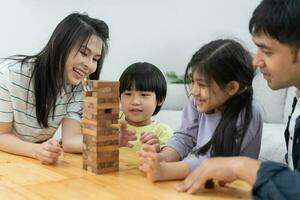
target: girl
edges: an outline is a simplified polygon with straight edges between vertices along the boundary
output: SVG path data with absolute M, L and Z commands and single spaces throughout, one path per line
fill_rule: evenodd
M 185 74 L 185 84 L 191 84 L 190 90 L 192 95 L 189 100 L 183 111 L 181 127 L 167 143 L 166 147 L 157 154 L 152 146 L 146 145 L 140 153 L 140 169 L 146 173 L 149 179 L 153 181 L 185 178 L 191 171 L 205 159 L 209 157 L 224 156 L 233 156 L 242 155 L 257 158 L 259 154 L 260 148 L 262 129 L 262 121 L 258 108 L 252 103 L 252 82 L 254 73 L 251 56 L 239 43 L 231 40 L 216 40 L 205 45 L 194 54 L 187 67 Z M 196 155 L 187 156 L 195 147 Z
M 143 62 L 145 63 L 135 63 L 129 66 L 122 74 L 119 80 L 120 82 L 120 92 L 121 110 L 120 119 L 127 121 L 121 123 L 124 129 L 128 129 L 129 134 L 138 136 L 132 139 L 137 140 L 120 146 L 127 146 L 131 147 L 135 150 L 141 150 L 142 144 L 154 145 L 156 148 L 160 149 L 160 145 L 164 145 L 171 136 L 173 131 L 168 125 L 156 122 L 150 118 L 158 113 L 165 99 L 167 87 L 166 81 L 161 71 L 155 66 L 149 63 Z
M 82 89 L 81 81 L 86 78 L 93 79 L 98 79 L 107 48 L 108 31 L 108 27 L 105 22 L 81 14 L 75 13 L 69 15 L 58 24 L 46 46 L 40 52 L 35 55 L 30 56 L 24 55 L 18 55 L 5 59 L 0 68 L 0 150 L 15 154 L 31 157 L 39 160 L 44 164 L 51 164 L 56 162 L 63 148 L 67 152 L 82 152 L 82 137 L 80 125 L 80 121 L 82 113 Z M 57 128 L 62 123 L 62 149 L 59 146 L 56 140 L 51 139 Z

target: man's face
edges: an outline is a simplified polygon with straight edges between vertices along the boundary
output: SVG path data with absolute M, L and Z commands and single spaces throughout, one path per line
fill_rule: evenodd
M 277 40 L 267 35 L 263 34 L 258 34 L 253 36 L 253 42 L 257 45 L 257 50 L 253 61 L 253 65 L 259 67 L 259 68 L 263 75 L 264 79 L 266 79 L 270 88 L 275 90 L 283 88 L 286 88 L 290 86 L 296 86 L 300 91 L 300 49 L 298 52 L 297 59 L 295 62 L 295 55 L 292 50 L 289 46 L 281 43 Z

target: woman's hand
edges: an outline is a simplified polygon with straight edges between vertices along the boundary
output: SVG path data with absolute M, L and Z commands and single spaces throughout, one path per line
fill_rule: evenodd
M 58 160 L 58 159 L 62 152 L 62 149 L 59 144 L 55 139 L 52 138 L 47 141 L 37 145 L 34 150 L 35 156 L 36 159 L 40 160 L 42 164 L 55 164 Z

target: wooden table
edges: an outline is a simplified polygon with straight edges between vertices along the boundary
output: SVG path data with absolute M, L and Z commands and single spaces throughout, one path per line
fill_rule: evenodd
M 153 183 L 146 179 L 145 175 L 138 170 L 137 163 L 138 159 L 136 154 L 130 150 L 126 149 L 121 149 L 120 154 L 120 172 L 98 175 L 82 170 L 82 159 L 81 155 L 71 154 L 64 154 L 63 161 L 55 165 L 50 166 L 41 164 L 36 160 L 24 157 L 8 154 L 0 151 L 0 199 L 3 200 L 26 200 L 39 200 L 43 199 L 56 200 L 64 200 L 68 199 L 73 200 L 78 199 L 83 200 L 98 199 L 96 200 L 119 199 L 127 200 L 134 199 L 145 200 L 150 199 L 169 200 L 192 199 L 250 199 L 250 186 L 243 182 L 237 181 L 223 188 L 217 187 L 213 190 L 207 190 L 195 195 L 190 195 L 175 191 L 175 185 L 180 181 L 173 181 Z

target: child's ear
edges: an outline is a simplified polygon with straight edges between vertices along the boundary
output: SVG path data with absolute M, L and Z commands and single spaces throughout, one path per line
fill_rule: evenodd
M 163 102 L 164 104 L 165 99 L 161 100 L 163 101 L 157 103 L 158 106 L 162 106 Z
M 226 86 L 226 91 L 229 96 L 233 96 L 234 95 L 239 91 L 240 85 L 237 81 L 230 81 Z

